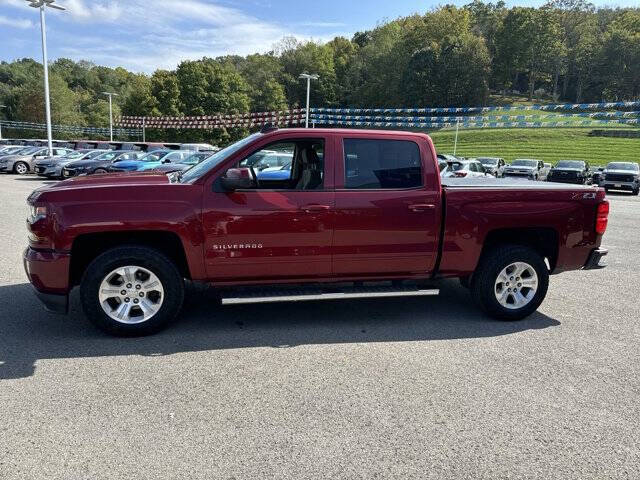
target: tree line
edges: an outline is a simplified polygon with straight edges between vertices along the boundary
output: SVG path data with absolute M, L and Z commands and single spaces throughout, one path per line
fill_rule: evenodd
M 640 8 L 597 8 L 583 0 L 554 0 L 540 8 L 517 7 L 507 8 L 504 2 L 490 3 L 475 0 L 464 7 L 447 6 L 383 23 L 372 29 L 354 34 L 352 38 L 337 37 L 325 43 L 284 38 L 268 53 L 243 56 L 234 55 L 181 62 L 175 70 L 157 70 L 151 75 L 130 72 L 120 67 L 112 68 L 61 58 L 50 64 L 52 120 L 56 124 L 108 126 L 108 102 L 102 91 L 116 92 L 114 115 L 180 116 L 279 110 L 304 106 L 306 84 L 298 79 L 300 72 L 317 73 L 321 78 L 313 84 L 312 105 L 327 107 L 406 107 L 486 105 L 518 92 L 532 99 L 576 103 L 640 99 Z M 41 65 L 31 58 L 0 63 L 0 103 L 7 106 L 0 114 L 11 120 L 43 122 L 44 112 Z M 164 132 L 150 132 L 149 138 L 204 140 L 221 142 L 242 134 L 242 130 L 191 131 L 185 132 L 168 130 Z

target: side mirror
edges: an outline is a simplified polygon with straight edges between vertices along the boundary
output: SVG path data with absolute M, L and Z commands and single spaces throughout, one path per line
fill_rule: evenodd
M 164 159 L 162 162 L 162 163 L 167 164 L 167 163 L 171 163 L 170 159 Z
M 230 168 L 220 179 L 221 184 L 225 191 L 230 192 L 237 190 L 256 188 L 256 181 L 252 169 L 248 168 Z

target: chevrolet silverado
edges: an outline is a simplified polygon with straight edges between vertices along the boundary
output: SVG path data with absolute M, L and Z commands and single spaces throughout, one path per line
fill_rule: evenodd
M 504 320 L 520 320 L 535 311 L 546 296 L 550 274 L 598 267 L 607 250 L 600 247 L 610 208 L 601 187 L 511 180 L 440 179 L 435 149 L 429 136 L 421 133 L 338 129 L 265 129 L 231 145 L 184 172 L 165 174 L 146 173 L 82 176 L 36 190 L 29 196 L 28 245 L 23 258 L 28 277 L 47 310 L 67 312 L 69 291 L 77 285 L 85 315 L 100 328 L 115 335 L 141 335 L 159 331 L 181 312 L 186 280 L 208 284 L 219 290 L 222 303 L 347 298 L 365 295 L 383 297 L 437 294 L 438 279 L 458 277 L 487 315 Z M 262 180 L 248 160 L 263 150 L 293 153 L 289 177 Z

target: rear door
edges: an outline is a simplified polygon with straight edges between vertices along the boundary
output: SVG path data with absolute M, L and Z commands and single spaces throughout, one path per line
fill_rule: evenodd
M 381 138 L 370 138 L 354 135 L 339 139 L 342 161 L 337 163 L 333 252 L 333 271 L 335 275 L 346 277 L 388 276 L 406 276 L 423 275 L 433 270 L 436 256 L 440 217 L 440 183 L 432 152 L 426 140 L 417 140 L 415 136 L 386 135 Z

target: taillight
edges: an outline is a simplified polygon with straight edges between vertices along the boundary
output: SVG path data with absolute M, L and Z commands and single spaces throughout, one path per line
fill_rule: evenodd
M 459 171 L 455 172 L 454 171 L 454 176 L 457 177 L 466 177 L 467 173 L 466 172 L 462 172 Z
M 608 222 L 609 206 L 609 202 L 605 200 L 598 205 L 597 210 L 595 230 L 597 234 L 604 234 L 606 230 Z

